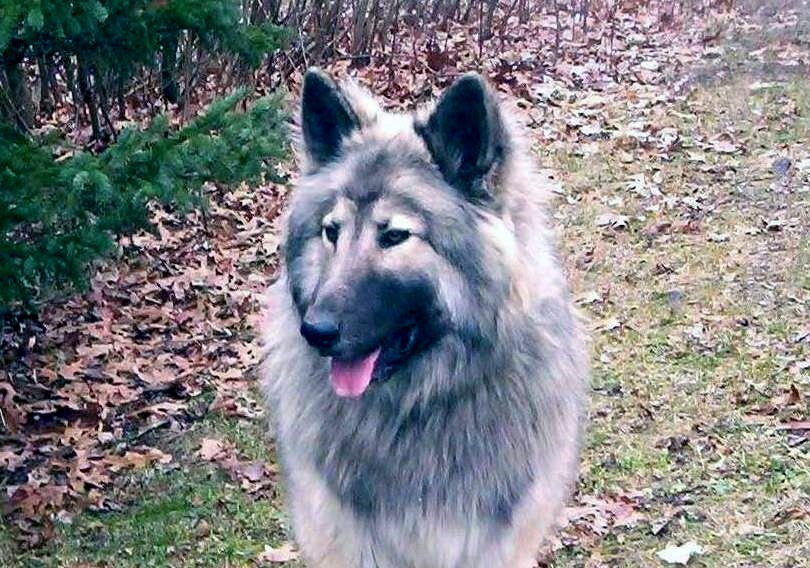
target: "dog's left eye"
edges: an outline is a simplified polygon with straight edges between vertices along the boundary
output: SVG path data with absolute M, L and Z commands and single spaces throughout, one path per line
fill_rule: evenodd
M 379 238 L 380 246 L 383 248 L 389 248 L 398 245 L 410 238 L 411 232 L 404 229 L 389 229 L 381 233 Z
M 339 234 L 339 228 L 335 223 L 331 223 L 323 226 L 322 230 L 325 237 L 332 245 L 336 244 Z

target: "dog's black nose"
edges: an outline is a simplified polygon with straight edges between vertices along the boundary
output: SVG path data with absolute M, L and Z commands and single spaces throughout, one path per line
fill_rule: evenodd
M 339 338 L 339 328 L 337 323 L 334 319 L 327 317 L 320 317 L 311 319 L 305 318 L 301 326 L 301 334 L 310 345 L 319 349 L 327 349 L 335 345 Z

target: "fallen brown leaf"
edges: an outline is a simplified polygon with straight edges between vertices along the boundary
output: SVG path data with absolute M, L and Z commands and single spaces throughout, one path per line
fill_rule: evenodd
M 287 542 L 276 548 L 266 544 L 263 552 L 258 556 L 257 561 L 260 564 L 268 564 L 288 562 L 299 558 L 299 554 L 295 549 L 294 544 Z

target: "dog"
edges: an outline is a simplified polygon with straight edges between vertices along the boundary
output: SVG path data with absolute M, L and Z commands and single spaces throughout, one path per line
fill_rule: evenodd
M 294 533 L 308 566 L 315 568 L 505 568 L 534 566 L 539 548 L 575 482 L 586 408 L 587 356 L 543 206 L 545 192 L 516 126 L 486 82 L 477 74 L 462 75 L 430 107 L 411 113 L 387 113 L 373 97 L 354 83 L 338 84 L 324 72 L 311 68 L 304 77 L 296 133 L 301 176 L 290 198 L 283 223 L 282 269 L 267 295 L 262 381 L 282 465 Z

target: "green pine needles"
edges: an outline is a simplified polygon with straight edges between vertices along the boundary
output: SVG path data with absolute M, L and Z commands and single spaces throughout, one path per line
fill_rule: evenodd
M 235 109 L 245 96 L 243 91 L 213 104 L 205 114 L 178 132 L 171 131 L 166 117 L 160 117 L 146 130 L 126 130 L 119 136 L 119 141 L 97 156 L 82 151 L 63 161 L 55 161 L 51 145 L 35 142 L 8 127 L 0 128 L 0 297 L 0 308 L 47 298 L 57 289 L 67 286 L 84 286 L 92 261 L 111 250 L 115 235 L 127 234 L 148 226 L 147 204 L 154 201 L 186 207 L 202 204 L 202 185 L 208 182 L 228 184 L 257 180 L 263 172 L 285 157 L 285 116 L 278 98 L 262 98 L 245 113 Z
M 150 98 L 181 104 L 205 84 L 205 74 L 196 73 L 200 67 L 226 68 L 244 84 L 266 56 L 283 47 L 285 33 L 281 28 L 247 14 L 236 0 L 0 0 L 0 311 L 33 306 L 60 291 L 85 286 L 95 260 L 112 251 L 116 237 L 148 227 L 148 203 L 159 202 L 186 208 L 203 204 L 203 186 L 206 182 L 229 185 L 258 180 L 286 156 L 285 117 L 279 96 L 258 100 L 246 111 L 246 88 L 211 104 L 206 112 L 180 129 L 171 126 L 168 116 L 157 116 L 146 128 L 115 131 L 114 114 L 133 104 L 149 105 Z M 95 152 L 73 149 L 55 135 L 45 138 L 31 134 L 56 109 L 92 128 Z

